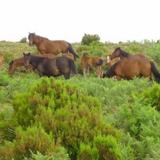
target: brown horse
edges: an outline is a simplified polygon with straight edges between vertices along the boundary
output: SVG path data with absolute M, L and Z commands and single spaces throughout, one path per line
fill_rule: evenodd
M 24 54 L 24 62 L 26 67 L 29 67 L 27 66 L 31 65 L 34 71 L 35 69 L 39 74 L 41 76 L 49 76 L 47 77 L 53 76 L 57 76 L 64 75 L 65 79 L 66 79 L 70 78 L 70 74 L 76 74 L 76 68 L 73 60 L 65 56 L 58 56 L 54 58 L 48 58 L 44 57 L 34 56 L 29 53 L 28 54 Z
M 135 77 L 149 77 L 151 80 L 152 72 L 154 76 L 156 81 L 159 82 L 160 82 L 160 74 L 157 69 L 154 63 L 148 60 L 145 56 L 141 55 L 131 55 L 126 52 L 122 50 L 120 49 L 122 48 L 117 48 L 110 56 L 111 60 L 112 59 L 116 57 L 120 57 L 121 60 L 120 60 L 112 66 L 109 69 L 103 76 L 104 77 L 111 77 L 116 76 L 118 80 L 119 79 L 123 78 L 124 79 L 132 79 Z
M 1 68 L 4 62 L 4 58 L 3 55 L 0 55 L 0 68 Z
M 84 53 L 81 58 L 81 66 L 83 70 L 83 74 L 86 75 L 87 72 L 89 75 L 90 70 L 96 69 L 96 73 L 98 77 L 99 76 L 100 77 L 102 72 L 102 68 L 103 62 L 102 58 L 97 56 L 91 56 L 86 53 Z
M 29 45 L 33 45 L 35 44 L 37 48 L 41 55 L 42 54 L 52 54 L 56 55 L 60 53 L 71 53 L 73 56 L 75 60 L 77 56 L 78 58 L 78 56 L 73 49 L 71 44 L 65 41 L 61 40 L 50 40 L 47 38 L 39 36 L 34 33 L 29 33 L 28 37 L 29 43 Z
M 24 57 L 21 57 L 13 60 L 9 63 L 9 67 L 8 71 L 9 75 L 13 75 L 15 72 L 17 68 L 24 67 Z
M 8 71 L 9 75 L 13 75 L 15 73 L 16 69 L 21 67 L 25 67 L 24 58 L 25 57 L 21 57 L 13 60 L 9 63 L 9 67 Z M 45 54 L 43 55 L 38 55 L 39 57 L 54 58 L 57 56 L 50 54 Z M 30 67 L 26 68 L 27 69 L 31 70 L 32 69 L 31 65 Z

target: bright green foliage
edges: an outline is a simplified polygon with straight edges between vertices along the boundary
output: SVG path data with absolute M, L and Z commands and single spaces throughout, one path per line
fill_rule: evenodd
M 150 104 L 153 108 L 154 106 L 159 112 L 160 110 L 160 88 L 159 84 L 154 84 L 153 86 L 144 91 L 143 95 L 142 96 L 143 100 L 146 104 Z
M 44 139 L 38 143 L 32 133 L 35 133 L 39 131 L 35 131 L 31 132 L 28 127 L 41 124 L 42 128 L 45 130 L 44 134 L 52 134 L 56 143 L 60 142 L 67 150 L 71 158 L 74 159 L 77 157 L 81 143 L 93 143 L 94 138 L 100 134 L 107 135 L 111 135 L 119 137 L 117 130 L 112 127 L 105 122 L 102 113 L 101 109 L 101 105 L 97 99 L 92 97 L 88 95 L 88 93 L 72 85 L 64 83 L 64 81 L 56 81 L 53 79 L 46 78 L 42 78 L 38 83 L 33 84 L 31 88 L 25 93 L 20 93 L 16 95 L 13 101 L 14 114 L 12 119 L 16 134 L 19 138 L 17 139 L 13 139 L 20 147 L 24 149 L 23 145 L 26 144 L 26 141 L 31 144 L 26 148 L 35 152 L 37 150 L 43 153 L 46 147 L 42 145 L 42 148 L 34 147 L 38 144 L 43 142 Z M 18 136 L 17 127 L 20 126 L 27 131 L 19 130 L 23 135 Z M 18 139 L 22 141 L 22 147 L 20 143 L 19 145 Z M 31 133 L 31 137 L 33 136 L 33 138 L 27 139 Z M 20 156 L 22 153 L 18 149 Z M 25 150 L 24 153 L 29 154 Z
M 53 138 L 51 134 L 47 134 L 43 129 L 41 126 L 31 126 L 33 127 L 29 127 L 24 130 L 23 128 L 19 127 L 16 128 L 16 136 L 13 142 L 11 143 L 6 141 L 2 147 L 0 147 L 0 155 L 1 157 L 5 157 L 6 160 L 10 157 L 20 160 L 25 156 L 29 157 L 30 155 L 30 151 L 34 152 L 38 151 L 42 153 L 43 154 L 52 154 L 58 152 L 58 145 L 55 145 L 54 139 Z
M 98 150 L 99 154 L 100 160 L 120 160 L 122 159 L 120 147 L 118 144 L 117 140 L 112 136 L 110 135 L 106 136 L 97 136 L 94 140 L 94 142 Z
M 99 158 L 99 156 L 98 151 L 96 147 L 91 147 L 90 145 L 84 144 L 82 143 L 80 146 L 80 150 L 78 156 L 78 160 L 98 160 Z
M 49 155 L 43 155 L 42 153 L 38 152 L 34 154 L 35 153 L 32 153 L 32 157 L 31 160 L 69 160 L 69 158 L 68 154 L 67 154 L 65 149 L 63 147 L 59 147 L 57 151 L 57 152 L 52 155 L 47 156 Z
M 123 129 L 125 133 L 129 133 L 133 138 L 132 143 L 133 146 L 134 144 L 134 152 L 136 159 L 144 159 L 147 157 L 160 157 L 159 150 L 156 146 L 159 146 L 159 141 L 160 133 L 156 131 L 160 128 L 160 116 L 158 112 L 153 108 L 149 105 L 145 105 L 144 102 L 140 101 L 139 98 L 136 98 L 134 103 L 133 103 L 129 105 L 123 105 L 120 110 L 121 111 L 117 112 L 116 118 L 117 122 L 116 123 L 117 127 Z

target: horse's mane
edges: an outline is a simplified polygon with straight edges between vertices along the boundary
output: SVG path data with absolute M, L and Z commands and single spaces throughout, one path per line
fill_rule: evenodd
M 48 38 L 37 35 L 35 35 L 38 39 L 38 41 L 46 40 L 50 40 Z
M 126 52 L 119 47 L 118 48 L 117 47 L 115 51 L 120 50 L 121 54 L 123 57 L 127 57 L 131 55 L 130 54 Z

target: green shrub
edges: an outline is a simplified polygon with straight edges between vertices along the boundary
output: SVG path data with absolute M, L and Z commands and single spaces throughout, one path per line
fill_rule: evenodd
M 100 41 L 100 37 L 97 35 L 96 34 L 92 35 L 88 34 L 84 34 L 84 37 L 83 35 L 81 43 L 84 45 L 88 45 L 92 43 L 93 42 L 99 42 Z
M 160 88 L 159 84 L 154 84 L 154 85 L 144 91 L 142 95 L 142 98 L 145 103 L 145 104 L 149 104 L 153 107 L 155 107 L 159 112 L 160 110 Z
M 118 112 L 117 112 L 115 117 L 116 121 L 116 123 L 115 123 L 117 127 L 123 129 L 124 133 L 129 133 L 133 139 L 131 143 L 134 148 L 134 154 L 136 158 L 137 159 L 142 160 L 146 158 L 147 157 L 158 157 L 160 156 L 159 151 L 156 146 L 159 146 L 159 141 L 160 133 L 156 130 L 160 128 L 160 116 L 158 112 L 153 108 L 152 108 L 150 104 L 146 105 L 144 101 L 138 96 L 137 96 L 132 104 L 124 105 L 122 105 Z
M 82 144 L 80 146 L 80 150 L 78 156 L 78 160 L 98 160 L 99 158 L 98 151 L 96 147 L 91 147 L 90 145 Z
M 32 153 L 32 158 L 30 159 L 35 160 L 69 160 L 69 158 L 68 154 L 67 154 L 65 149 L 63 147 L 59 147 L 57 151 L 58 152 L 56 152 L 52 155 L 43 155 L 43 154 L 39 152 L 35 153 Z
M 66 81 L 59 80 L 55 81 L 54 79 L 50 78 L 43 78 L 36 83 L 33 83 L 31 87 L 26 92 L 17 94 L 13 100 L 13 104 L 14 112 L 12 116 L 12 120 L 11 124 L 13 125 L 16 132 L 16 136 L 21 137 L 17 139 L 12 140 L 19 146 L 16 151 L 19 155 L 23 155 L 21 148 L 28 148 L 24 151 L 28 156 L 30 148 L 34 153 L 37 150 L 42 153 L 46 150 L 46 146 L 50 144 L 45 144 L 38 148 L 38 142 L 43 143 L 43 138 L 37 142 L 36 137 L 32 134 L 38 132 L 38 128 L 28 129 L 32 126 L 36 126 L 40 124 L 44 130 L 44 132 L 41 128 L 42 133 L 42 137 L 52 134 L 56 143 L 60 143 L 67 149 L 68 153 L 72 159 L 76 159 L 78 152 L 79 154 L 80 144 L 82 143 L 89 144 L 87 143 L 93 144 L 94 138 L 100 134 L 105 135 L 112 135 L 117 138 L 120 138 L 120 133 L 114 128 L 107 124 L 103 116 L 101 108 L 102 108 L 101 104 L 96 98 L 89 96 L 87 92 L 78 88 L 72 84 L 66 83 Z M 28 142 L 29 134 L 31 134 L 30 143 Z M 23 139 L 23 141 L 19 142 L 18 143 L 18 139 Z M 21 126 L 25 131 L 24 131 L 17 126 Z M 27 147 L 24 145 L 27 143 Z
M 16 130 L 16 135 L 15 140 L 11 143 L 6 141 L 4 145 L 1 147 L 0 148 L 0 156 L 3 157 L 9 158 L 10 157 L 14 158 L 18 160 L 23 158 L 24 156 L 26 157 L 30 157 L 31 155 L 31 150 L 34 154 L 37 151 L 41 152 L 43 154 L 48 154 L 48 156 L 51 152 L 52 154 L 57 152 L 58 146 L 56 146 L 53 138 L 51 134 L 50 135 L 45 132 L 41 126 L 37 127 L 38 126 L 32 126 L 34 127 L 29 127 L 25 130 L 20 127 L 17 127 Z M 11 152 L 6 152 L 9 150 Z
M 121 160 L 122 158 L 120 147 L 117 141 L 113 136 L 109 135 L 107 136 L 97 136 L 94 140 L 94 142 L 98 150 L 100 159 L 103 160 Z
M 18 42 L 22 43 L 26 43 L 27 42 L 27 38 L 25 37 L 24 37 Z

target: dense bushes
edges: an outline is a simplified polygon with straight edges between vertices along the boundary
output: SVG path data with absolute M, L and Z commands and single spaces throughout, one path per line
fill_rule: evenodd
M 72 159 L 76 159 L 78 153 L 79 153 L 80 146 L 83 142 L 83 144 L 95 145 L 97 149 L 97 153 L 99 157 L 103 157 L 101 150 L 101 142 L 104 138 L 104 144 L 102 144 L 102 149 L 108 149 L 107 154 L 108 156 L 115 157 L 114 159 L 121 159 L 121 152 L 116 154 L 116 151 L 111 151 L 117 148 L 113 148 L 110 150 L 109 146 L 113 145 L 119 145 L 120 147 L 118 140 L 120 136 L 118 131 L 106 123 L 102 114 L 101 105 L 97 99 L 92 97 L 88 95 L 88 93 L 76 87 L 64 83 L 64 81 L 56 81 L 53 79 L 43 78 L 37 83 L 32 85 L 32 87 L 25 93 L 21 93 L 16 95 L 13 101 L 14 112 L 11 119 L 9 121 L 11 126 L 15 131 L 15 137 L 13 136 L 12 142 L 3 141 L 4 145 L 2 149 L 1 155 L 6 156 L 12 156 L 18 159 L 23 156 L 30 156 L 30 150 L 35 153 L 37 151 L 43 154 L 46 154 L 55 152 L 53 145 L 60 144 L 66 148 L 71 158 Z M 6 147 L 11 149 L 11 153 L 6 155 Z M 100 137 L 100 135 L 103 135 L 102 140 L 95 137 Z M 6 133 L 7 131 L 4 133 L 8 135 L 11 133 Z M 109 135 L 114 138 L 108 138 Z M 5 127 L 9 127 L 7 123 Z M 46 151 L 46 146 L 49 148 Z M 4 120 L 2 118 L 1 122 Z M 9 142 L 11 144 L 8 146 Z

